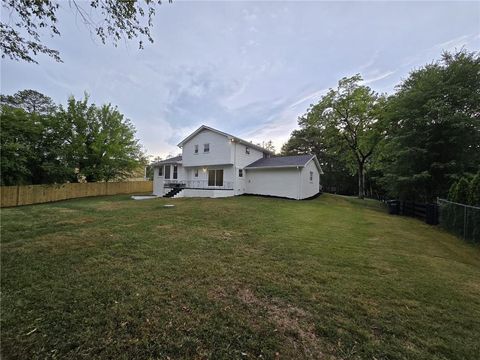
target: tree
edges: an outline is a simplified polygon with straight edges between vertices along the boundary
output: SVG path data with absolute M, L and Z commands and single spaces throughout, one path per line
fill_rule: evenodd
M 1 21 L 0 26 L 0 47 L 3 59 L 7 55 L 10 59 L 36 63 L 35 57 L 39 54 L 44 54 L 53 58 L 57 61 L 62 61 L 59 52 L 44 45 L 41 39 L 41 31 L 47 29 L 51 36 L 61 36 L 57 24 L 58 20 L 57 15 L 61 3 L 54 0 L 42 0 L 38 1 L 26 0 L 2 0 L 5 11 L 10 13 L 10 21 Z M 84 3 L 77 0 L 67 2 L 87 27 L 105 44 L 107 39 L 111 39 L 115 47 L 121 39 L 131 39 L 135 37 L 140 37 L 139 48 L 143 48 L 143 37 L 150 42 L 154 42 L 150 31 L 153 26 L 153 20 L 157 6 L 162 2 L 158 0 L 128 1 L 104 0 L 92 0 Z
M 146 161 L 138 142 L 135 136 L 135 129 L 130 121 L 123 116 L 118 110 L 109 104 L 98 107 L 93 104 L 88 105 L 88 95 L 85 95 L 84 99 L 77 101 L 74 97 L 70 97 L 66 109 L 61 106 L 58 115 L 69 130 L 66 136 L 67 148 L 67 160 L 72 168 L 76 169 L 76 174 L 72 181 L 78 181 L 84 178 L 87 182 L 100 181 L 107 181 L 125 178 L 140 165 Z
M 314 126 L 323 133 L 323 138 L 328 151 L 344 162 L 358 176 L 358 197 L 363 199 L 365 195 L 365 173 L 367 165 L 383 135 L 382 128 L 382 123 L 379 119 L 384 100 L 367 86 L 361 85 L 362 79 L 358 74 L 352 77 L 340 79 L 336 90 L 332 89 L 315 105 L 308 110 L 316 115 L 305 117 L 305 126 Z
M 385 141 L 382 161 L 383 181 L 390 195 L 430 202 L 438 196 L 445 196 L 452 183 L 466 174 L 473 174 L 478 170 L 480 163 L 480 59 L 478 55 L 461 51 L 455 54 L 444 53 L 441 60 L 414 71 L 397 88 L 397 93 L 389 98 L 384 116 L 388 126 L 388 135 Z
M 0 182 L 2 186 L 15 185 L 28 183 L 31 176 L 31 172 L 28 166 L 29 160 L 32 156 L 32 150 L 31 146 L 32 140 L 35 136 L 36 131 L 29 119 L 29 115 L 24 110 L 11 107 L 6 105 L 1 105 L 1 111 L 0 134 Z
M 65 182 L 69 177 L 69 169 L 65 164 L 64 148 L 65 127 L 56 119 L 56 106 L 52 99 L 34 90 L 24 90 L 11 95 L 0 95 L 0 101 L 2 109 L 1 135 L 2 139 L 1 147 L 2 175 L 1 174 L 2 184 L 36 184 Z
M 469 204 L 475 206 L 480 206 L 480 170 L 471 181 L 470 183 L 469 196 Z
M 0 104 L 7 105 L 13 107 L 22 109 L 29 113 L 34 113 L 42 115 L 52 114 L 56 109 L 56 105 L 50 97 L 46 96 L 38 91 L 29 89 L 30 90 L 23 90 L 19 91 L 13 95 L 0 95 Z
M 272 152 L 275 153 L 275 146 L 273 144 L 272 140 L 267 140 L 269 141 L 262 141 L 262 143 L 257 144 L 258 146 L 263 147 L 263 148 Z

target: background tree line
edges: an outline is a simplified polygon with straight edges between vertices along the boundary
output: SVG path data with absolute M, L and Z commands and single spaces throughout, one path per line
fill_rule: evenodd
M 13 95 L 0 95 L 0 165 L 1 169 L 0 178 L 1 185 L 47 184 L 84 181 L 89 182 L 119 180 L 128 176 L 146 161 L 138 141 L 135 137 L 135 127 L 116 108 L 109 104 L 99 106 L 89 103 L 87 93 L 82 100 L 76 100 L 72 95 L 65 106 L 55 104 L 51 98 L 33 90 L 22 90 Z
M 473 177 L 480 168 L 480 59 L 478 54 L 462 50 L 456 53 L 444 53 L 440 60 L 413 71 L 398 85 L 393 95 L 378 94 L 363 83 L 360 75 L 341 79 L 336 89 L 332 89 L 298 119 L 299 129 L 294 131 L 288 141 L 282 148 L 282 154 L 298 154 L 311 152 L 317 155 L 326 174 L 321 178 L 325 190 L 346 194 L 357 194 L 361 199 L 365 196 L 398 198 L 421 201 L 430 201 L 439 196 L 447 197 L 451 186 L 463 177 Z

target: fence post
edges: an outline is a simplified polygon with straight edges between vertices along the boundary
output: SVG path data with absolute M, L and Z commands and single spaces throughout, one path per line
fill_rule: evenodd
M 438 225 L 438 205 L 434 203 L 427 203 L 429 204 L 425 204 L 425 220 L 427 224 L 432 225 Z
M 466 231 L 467 215 L 466 217 L 467 213 L 467 208 L 468 207 L 464 206 L 464 229 L 463 236 L 465 241 L 466 239 Z

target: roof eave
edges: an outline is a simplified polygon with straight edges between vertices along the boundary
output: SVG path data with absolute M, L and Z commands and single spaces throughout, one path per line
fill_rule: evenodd
M 182 148 L 185 143 L 187 142 L 200 132 L 205 129 L 217 133 L 226 137 L 230 139 L 232 139 L 245 145 L 247 145 L 260 151 L 263 152 L 273 155 L 275 153 L 271 151 L 259 146 L 242 139 L 237 137 L 205 125 L 202 125 L 196 130 L 179 143 L 176 145 L 181 148 Z

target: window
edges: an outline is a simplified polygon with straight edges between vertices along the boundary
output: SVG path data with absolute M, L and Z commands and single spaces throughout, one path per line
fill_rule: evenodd
M 198 149 L 199 151 L 198 146 L 199 145 L 194 145 L 194 153 L 197 154 L 198 154 Z
M 239 175 L 239 177 L 243 177 L 243 169 L 239 169 L 238 177 Z
M 165 165 L 165 179 L 170 179 L 170 165 Z
M 310 182 L 314 181 L 313 180 L 313 173 L 314 172 L 310 171 Z
M 178 175 L 178 169 L 177 165 L 174 165 L 173 168 L 173 179 L 177 179 Z
M 208 186 L 223 186 L 223 169 L 221 170 L 209 170 L 208 173 Z
M 208 153 L 209 151 L 209 143 L 205 144 L 204 145 L 204 153 Z
M 160 166 L 158 172 L 158 176 L 162 177 L 163 175 L 163 166 Z
M 245 150 L 246 154 L 250 154 L 250 148 L 248 147 L 247 146 Z
M 197 177 L 198 177 L 198 169 L 195 169 L 194 172 L 194 176 Z

